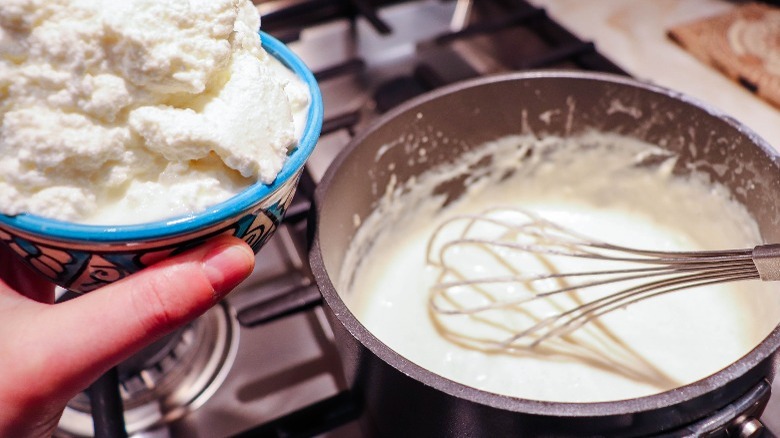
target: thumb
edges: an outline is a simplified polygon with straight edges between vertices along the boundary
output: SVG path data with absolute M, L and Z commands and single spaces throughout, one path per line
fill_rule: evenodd
M 254 265 L 254 254 L 247 244 L 235 237 L 220 237 L 188 252 L 149 267 L 120 281 L 75 299 L 45 308 L 44 326 L 49 340 L 56 340 L 45 345 L 46 350 L 39 352 L 44 364 L 51 360 L 57 363 L 57 367 L 48 367 L 47 371 L 52 385 L 73 396 L 110 368 L 165 334 L 202 314 L 250 274 Z

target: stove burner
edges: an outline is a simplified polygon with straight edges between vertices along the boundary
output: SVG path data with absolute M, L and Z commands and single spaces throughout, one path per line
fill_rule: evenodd
M 120 389 L 125 411 L 125 421 L 128 434 L 169 424 L 202 405 L 222 383 L 235 358 L 238 342 L 238 324 L 233 311 L 225 303 L 213 308 L 192 323 L 158 341 L 119 365 Z M 93 436 L 93 421 L 90 412 L 90 402 L 86 393 L 81 393 L 70 401 L 60 421 L 59 430 L 70 436 Z

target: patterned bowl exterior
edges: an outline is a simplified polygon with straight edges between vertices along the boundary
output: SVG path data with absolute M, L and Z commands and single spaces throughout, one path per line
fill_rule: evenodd
M 121 279 L 167 257 L 183 252 L 219 235 L 228 234 L 241 238 L 249 244 L 256 253 L 275 232 L 293 198 L 303 166 L 317 142 L 322 124 L 323 108 L 320 92 L 315 79 L 303 62 L 280 42 L 261 31 L 261 39 L 266 50 L 296 73 L 308 85 L 310 92 L 310 105 L 306 127 L 298 146 L 291 153 L 276 180 L 271 185 L 256 184 L 230 199 L 202 213 L 146 224 L 111 227 L 73 224 L 25 214 L 16 216 L 0 215 L 0 241 L 12 249 L 24 262 L 56 284 L 74 292 L 85 293 Z

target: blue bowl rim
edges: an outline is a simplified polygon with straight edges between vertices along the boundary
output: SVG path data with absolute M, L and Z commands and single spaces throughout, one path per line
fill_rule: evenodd
M 263 48 L 272 56 L 279 60 L 305 82 L 309 90 L 310 101 L 305 128 L 298 144 L 290 154 L 276 178 L 271 184 L 255 183 L 229 199 L 214 205 L 201 212 L 173 217 L 151 222 L 126 225 L 90 225 L 57 220 L 26 213 L 13 216 L 0 214 L 0 224 L 21 232 L 51 240 L 64 241 L 117 243 L 133 241 L 145 241 L 178 236 L 206 228 L 227 220 L 254 206 L 258 201 L 269 196 L 290 180 L 295 177 L 311 154 L 318 140 L 322 124 L 324 107 L 320 90 L 313 74 L 301 59 L 280 41 L 264 32 L 259 32 Z

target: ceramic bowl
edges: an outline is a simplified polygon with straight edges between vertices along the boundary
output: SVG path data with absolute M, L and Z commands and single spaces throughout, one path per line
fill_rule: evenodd
M 281 42 L 267 34 L 260 32 L 263 48 L 288 67 L 307 84 L 310 94 L 310 103 L 305 129 L 297 147 L 291 151 L 286 162 L 274 182 L 270 184 L 254 184 L 230 199 L 215 205 L 200 213 L 140 224 L 116 226 L 86 225 L 55 220 L 29 214 L 22 214 L 14 216 L 0 215 L 0 240 L 22 258 L 24 262 L 59 286 L 75 292 L 88 292 L 132 274 L 157 261 L 196 246 L 218 235 L 229 234 L 243 239 L 257 252 L 275 231 L 292 199 L 305 162 L 312 152 L 319 137 L 323 115 L 322 98 L 314 76 L 301 60 Z

